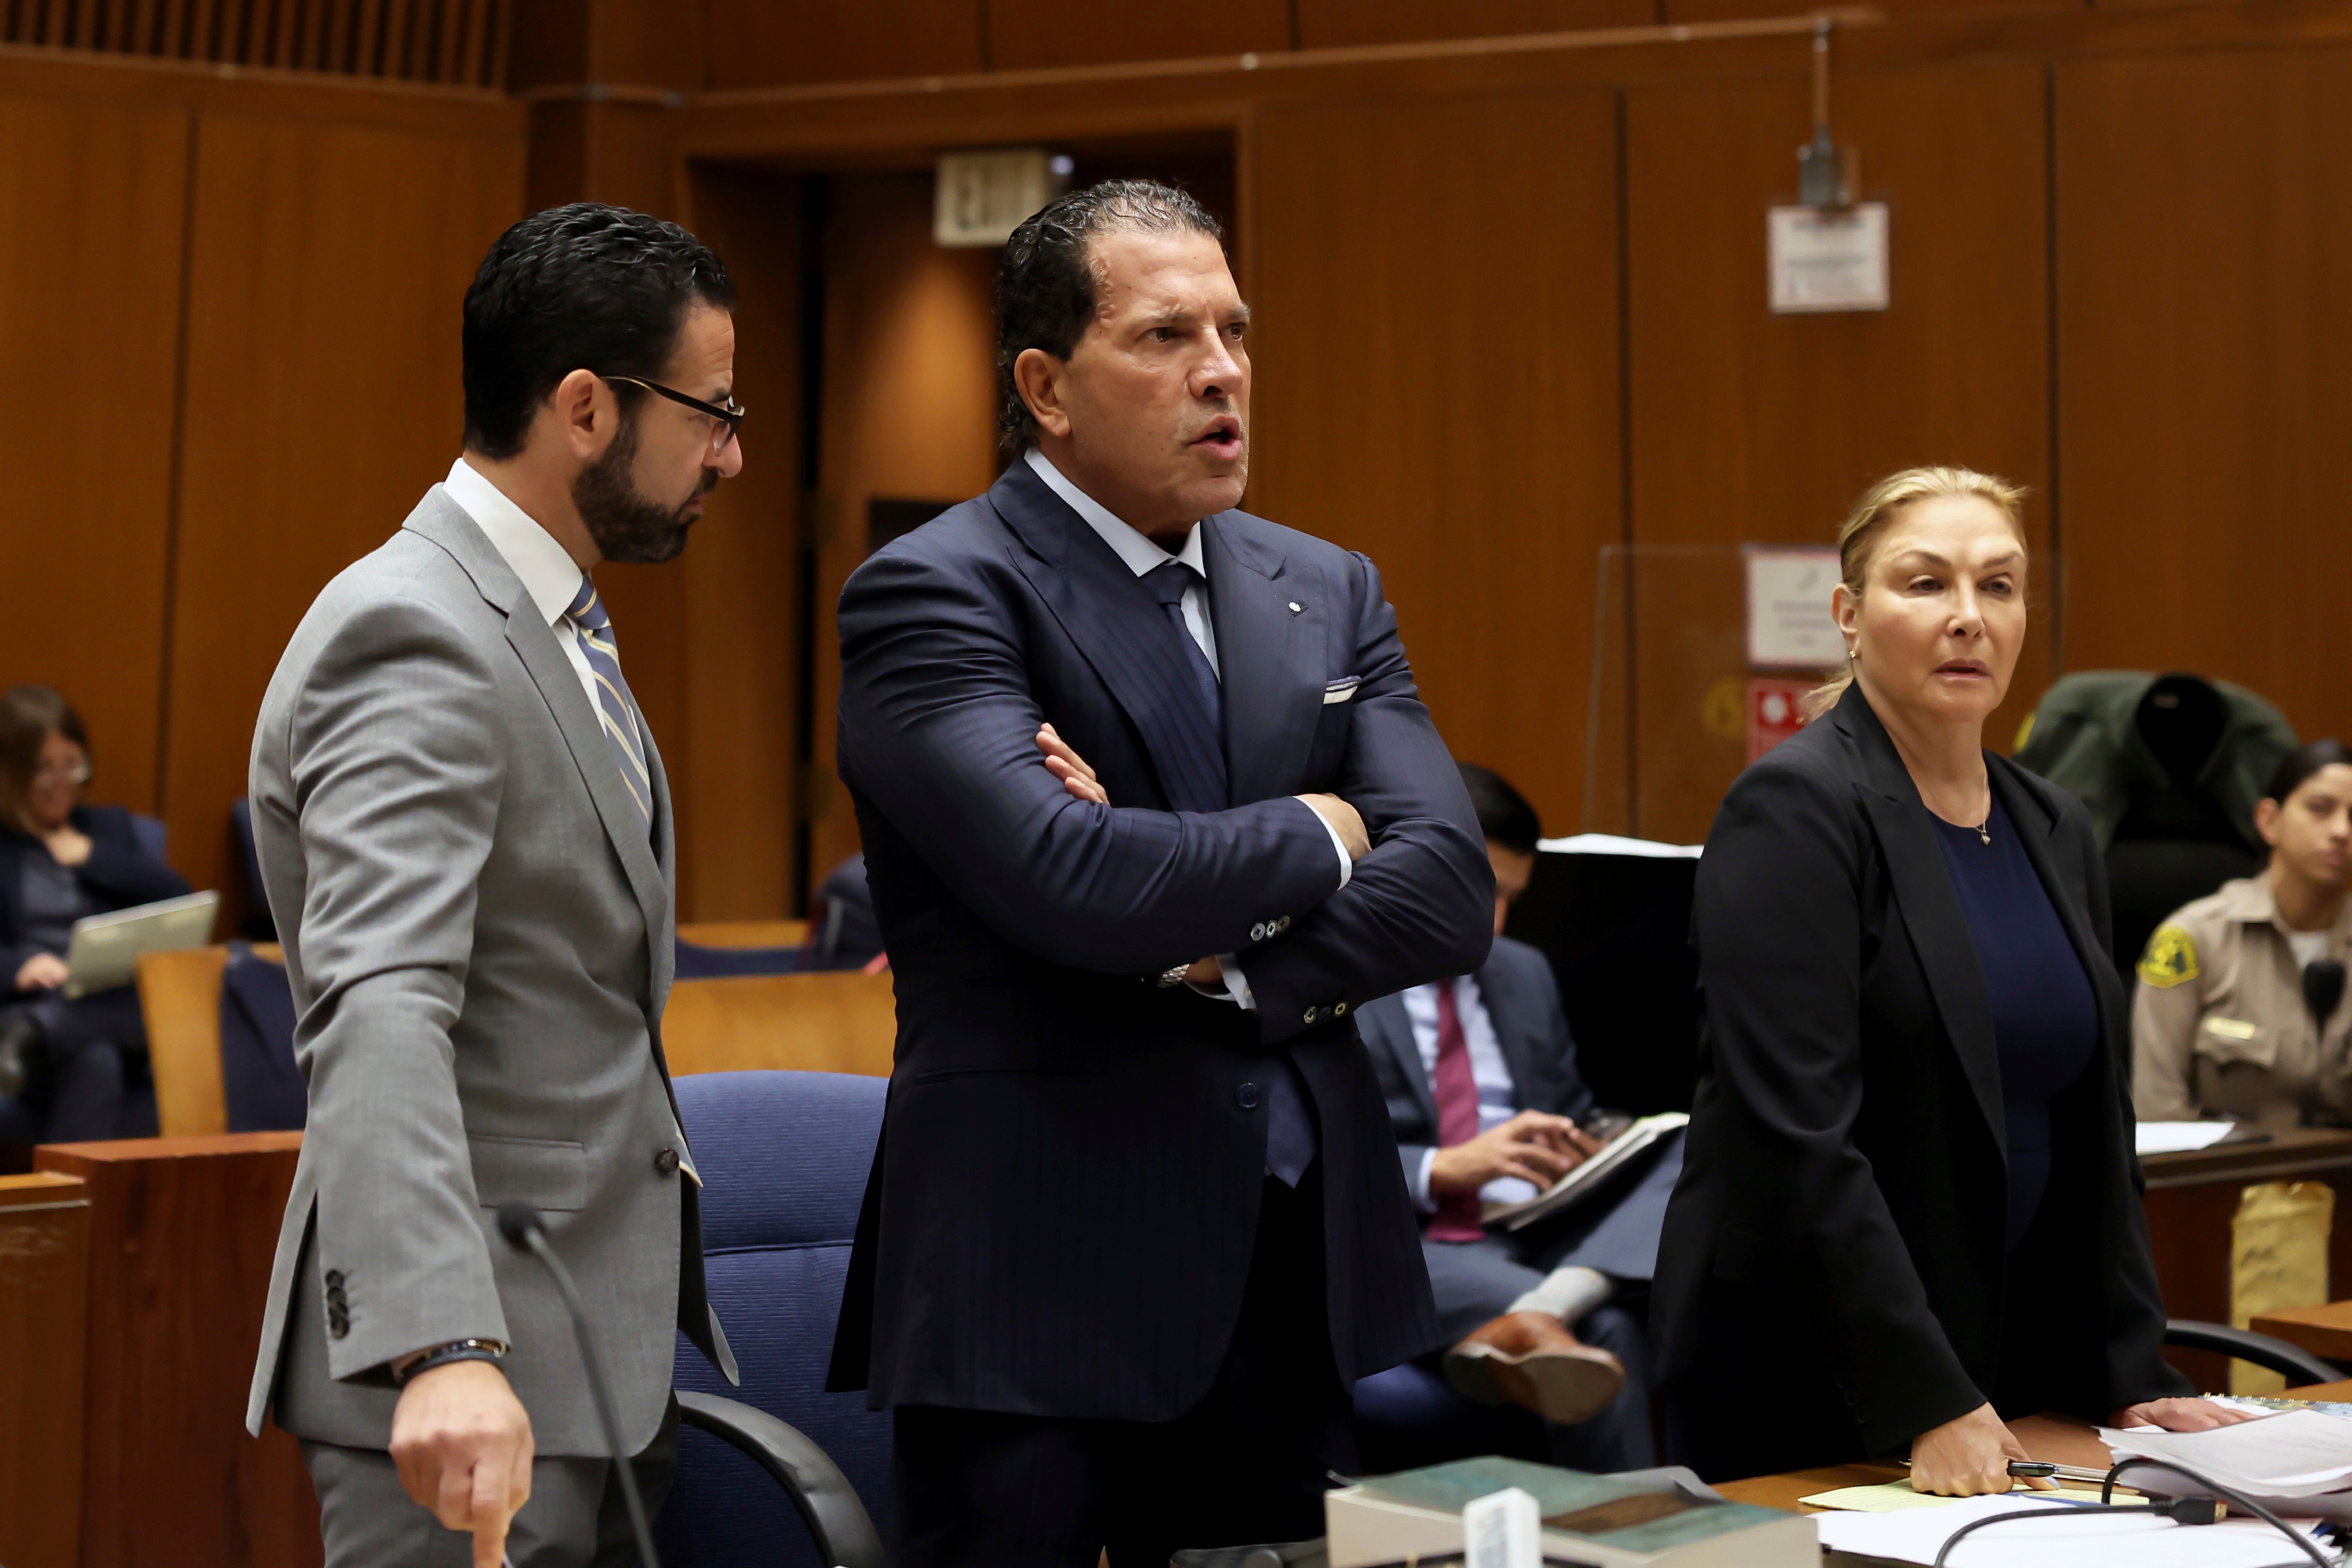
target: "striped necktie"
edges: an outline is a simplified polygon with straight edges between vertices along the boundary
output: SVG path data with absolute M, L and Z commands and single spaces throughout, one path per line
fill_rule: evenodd
M 617 756 L 622 779 L 650 828 L 652 817 L 652 790 L 638 718 L 623 690 L 615 636 L 592 580 L 583 577 L 582 589 L 563 615 L 593 674 L 598 710 L 603 730 Z

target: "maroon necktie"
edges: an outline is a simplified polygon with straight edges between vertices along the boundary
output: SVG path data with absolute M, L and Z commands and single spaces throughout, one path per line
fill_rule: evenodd
M 1432 1080 L 1438 1116 L 1439 1146 L 1451 1147 L 1475 1138 L 1481 1130 L 1479 1098 L 1465 1037 L 1460 1022 L 1454 978 L 1435 982 L 1438 1047 Z M 1454 1242 L 1478 1240 L 1484 1237 L 1479 1192 L 1472 1191 L 1437 1197 L 1437 1207 L 1426 1231 L 1431 1239 Z

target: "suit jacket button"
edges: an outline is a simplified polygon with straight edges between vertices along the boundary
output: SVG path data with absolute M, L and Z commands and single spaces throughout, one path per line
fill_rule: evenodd
M 657 1174 L 665 1177 L 674 1175 L 679 1167 L 681 1158 L 675 1147 L 664 1146 L 654 1157 L 654 1166 Z
M 1349 1004 L 1343 1000 L 1336 1004 L 1333 1009 L 1334 1017 L 1343 1017 L 1348 1012 Z
M 1253 1082 L 1242 1082 L 1236 1089 L 1235 1096 L 1238 1105 L 1244 1111 L 1255 1110 L 1259 1102 L 1258 1087 Z
M 1277 918 L 1274 925 L 1274 931 L 1277 934 L 1286 930 L 1291 923 L 1291 917 L 1286 915 Z
M 1302 1016 L 1302 1022 L 1312 1025 L 1316 1020 L 1318 1016 L 1318 1009 L 1311 1006 L 1306 1009 Z
M 340 1288 L 344 1281 L 344 1276 L 340 1270 L 329 1270 L 323 1274 L 323 1281 L 331 1290 Z
M 350 1328 L 350 1322 L 347 1316 L 341 1314 L 334 1314 L 330 1316 L 329 1328 L 331 1337 L 338 1340 L 347 1337 Z
M 1249 933 L 1249 939 L 1253 942 L 1261 942 L 1265 940 L 1267 935 L 1268 929 L 1265 924 L 1261 922 L 1253 925 Z

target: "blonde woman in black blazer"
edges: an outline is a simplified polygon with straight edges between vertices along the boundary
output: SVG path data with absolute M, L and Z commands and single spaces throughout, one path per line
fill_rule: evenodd
M 2022 1455 L 2004 1418 L 2049 1407 L 2102 1420 L 2191 1429 L 2237 1418 L 2192 1392 L 2160 1356 L 2163 1316 L 2144 1225 L 2126 1069 L 2128 1013 L 2110 956 L 2104 867 L 2085 811 L 2070 797 L 1981 747 L 1982 725 L 2005 694 L 2025 632 L 2026 558 L 2016 489 L 1968 470 L 1927 468 L 1891 476 L 1864 496 L 1841 534 L 1842 578 L 1832 605 L 1849 645 L 1850 674 L 1822 695 L 1828 711 L 1741 776 L 1726 799 L 1700 862 L 1695 914 L 1704 1023 L 1695 1114 L 1662 1245 L 1652 1324 L 1685 1442 L 1703 1471 L 1723 1479 L 1906 1451 L 1918 1489 L 1961 1495 L 2009 1490 L 2006 1461 Z

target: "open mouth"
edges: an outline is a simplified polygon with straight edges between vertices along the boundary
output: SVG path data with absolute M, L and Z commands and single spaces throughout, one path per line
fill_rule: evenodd
M 1937 666 L 1935 673 L 1939 675 L 1967 678 L 1990 678 L 1990 669 L 1981 663 L 1971 660 L 1954 660 Z
M 1231 459 L 1238 456 L 1243 449 L 1242 431 L 1238 420 L 1229 415 L 1215 418 L 1190 444 L 1221 458 Z

